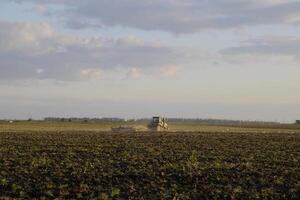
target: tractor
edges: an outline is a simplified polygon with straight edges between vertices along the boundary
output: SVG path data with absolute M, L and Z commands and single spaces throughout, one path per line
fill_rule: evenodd
M 152 118 L 152 120 L 148 126 L 149 129 L 155 131 L 164 131 L 168 130 L 168 126 L 166 122 L 167 121 L 166 118 L 156 116 Z

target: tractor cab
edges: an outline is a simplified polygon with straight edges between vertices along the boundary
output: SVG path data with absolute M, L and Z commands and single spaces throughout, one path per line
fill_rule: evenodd
M 153 117 L 152 122 L 154 124 L 158 124 L 162 122 L 162 118 L 160 117 Z

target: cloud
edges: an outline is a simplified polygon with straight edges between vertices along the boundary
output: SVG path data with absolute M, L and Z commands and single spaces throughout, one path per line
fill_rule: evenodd
M 50 15 L 48 8 L 44 5 L 42 4 L 36 4 L 33 9 L 33 11 L 34 11 L 41 15 L 47 15 L 45 16 Z
M 82 79 L 97 79 L 101 78 L 101 71 L 98 69 L 84 69 L 80 71 L 80 75 Z
M 206 29 L 222 29 L 235 28 L 241 26 L 249 26 L 265 24 L 290 24 L 299 25 L 300 11 L 300 2 L 295 0 L 196 0 L 163 0 L 89 0 L 85 1 L 79 0 L 60 0 L 49 1 L 43 0 L 39 1 L 29 0 L 19 0 L 16 2 L 34 2 L 40 5 L 45 4 L 50 4 L 62 6 L 62 10 L 57 11 L 59 19 L 63 16 L 68 27 L 79 29 L 89 27 L 116 27 L 116 26 L 133 28 L 145 30 L 160 30 L 175 33 L 191 33 L 200 31 Z
M 179 51 L 156 43 L 146 42 L 139 38 L 133 36 L 117 39 L 98 37 L 83 37 L 59 32 L 49 24 L 45 23 L 16 23 L 0 21 L 0 79 L 28 79 L 32 78 L 45 79 L 68 80 L 75 80 L 85 78 L 93 78 L 100 75 L 100 71 L 124 69 L 131 69 L 135 66 L 139 66 L 139 68 L 156 69 L 163 65 L 172 64 L 179 62 L 183 62 L 185 55 L 183 51 Z M 137 77 L 137 71 L 131 73 Z
M 266 37 L 262 38 L 254 39 L 242 42 L 241 46 L 233 47 L 229 48 L 221 51 L 222 54 L 227 55 L 236 55 L 240 54 L 257 55 L 279 55 L 290 56 L 295 58 L 299 58 L 300 54 L 300 38 L 288 37 Z
M 251 39 L 246 41 L 241 42 L 240 45 L 225 49 L 221 50 L 220 53 L 223 60 L 228 63 L 241 65 L 246 66 L 252 66 L 258 64 L 262 64 L 268 66 L 299 66 L 300 62 L 300 39 L 293 37 L 279 37 L 269 36 L 255 39 Z
M 136 68 L 131 68 L 127 74 L 127 78 L 132 79 L 138 79 L 142 77 L 142 73 L 140 69 Z
M 167 77 L 178 77 L 180 75 L 182 68 L 179 66 L 163 66 L 160 68 L 160 72 L 162 76 Z

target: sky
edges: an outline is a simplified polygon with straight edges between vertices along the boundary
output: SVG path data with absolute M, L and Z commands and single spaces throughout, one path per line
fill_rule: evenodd
M 195 118 L 207 118 L 293 122 L 300 117 L 300 1 L 296 0 L 84 0 L 0 0 L 0 119 L 25 119 L 29 118 L 40 119 L 44 117 L 113 117 L 132 118 L 151 117 L 155 115 L 170 117 Z

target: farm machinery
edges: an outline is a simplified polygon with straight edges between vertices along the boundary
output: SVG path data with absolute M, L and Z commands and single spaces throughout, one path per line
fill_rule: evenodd
M 166 131 L 168 130 L 168 126 L 166 122 L 167 122 L 166 118 L 155 116 L 157 117 L 153 117 L 151 121 L 147 126 L 148 127 L 143 126 L 125 125 L 117 127 L 113 127 L 111 128 L 112 132 L 119 133 L 131 133 L 138 132 L 153 131 L 158 132 L 162 131 Z
M 168 126 L 166 122 L 167 121 L 166 118 L 156 116 L 152 118 L 152 120 L 148 126 L 149 129 L 153 131 L 164 131 L 168 130 Z
M 118 127 L 113 127 L 111 128 L 112 132 L 119 133 L 134 133 L 138 131 L 135 127 L 129 126 L 120 126 Z

